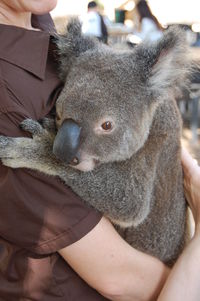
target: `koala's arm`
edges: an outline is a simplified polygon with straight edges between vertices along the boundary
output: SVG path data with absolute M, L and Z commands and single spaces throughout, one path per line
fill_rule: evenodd
M 148 164 L 145 159 L 142 165 L 139 157 L 135 158 L 134 168 L 136 177 L 130 173 L 126 173 L 128 168 L 121 168 L 117 165 L 103 165 L 91 172 L 80 172 L 70 167 L 57 159 L 52 152 L 55 133 L 50 130 L 42 126 L 37 122 L 27 118 L 22 124 L 23 129 L 28 131 L 32 134 L 33 138 L 15 138 L 0 136 L 0 158 L 4 165 L 14 168 L 28 168 L 39 171 L 46 174 L 59 177 L 69 186 L 88 204 L 92 206 L 101 212 L 116 224 L 127 227 L 133 225 L 137 226 L 145 219 L 149 212 L 150 208 L 150 201 L 153 184 L 155 170 L 151 164 L 155 166 L 156 154 L 153 153 L 154 158 Z M 140 174 L 140 178 L 136 176 Z M 142 181 L 139 180 L 142 176 Z
M 159 152 L 159 151 L 152 141 L 133 158 L 129 161 L 123 162 L 104 164 L 100 165 L 91 172 L 81 173 L 70 184 L 71 188 L 85 201 L 100 211 L 114 223 L 123 227 L 136 226 L 142 222 L 147 216 L 150 210 L 150 204 L 152 193 L 154 186 L 155 174 Z M 148 154 L 148 159 L 146 158 L 147 148 L 149 148 L 152 143 L 151 158 Z
M 54 176 L 59 176 L 65 171 L 66 173 L 66 168 L 63 163 L 56 159 L 52 152 L 53 143 L 55 136 L 54 131 L 48 129 L 51 125 L 46 123 L 46 127 L 41 126 L 38 122 L 30 119 L 26 119 L 26 120 L 22 122 L 21 127 L 32 134 L 32 138 L 23 137 L 15 138 L 3 136 L 0 136 L 0 158 L 3 164 L 9 167 L 14 168 L 28 168 L 39 171 L 46 174 Z

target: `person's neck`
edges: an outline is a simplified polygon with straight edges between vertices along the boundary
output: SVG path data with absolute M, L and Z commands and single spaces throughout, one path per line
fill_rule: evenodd
M 0 24 L 10 25 L 20 27 L 27 29 L 35 30 L 36 29 L 32 27 L 31 22 L 31 13 L 29 12 L 21 12 L 21 13 L 16 11 L 11 8 L 5 7 L 4 5 L 0 4 Z

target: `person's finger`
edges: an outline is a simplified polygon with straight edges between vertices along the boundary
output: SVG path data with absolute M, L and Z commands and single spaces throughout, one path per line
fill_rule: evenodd
M 196 167 L 198 164 L 196 160 L 192 158 L 192 157 L 189 153 L 185 148 L 182 148 L 181 153 L 181 158 L 182 164 L 184 171 L 185 174 L 188 175 L 192 175 L 193 171 L 196 170 Z

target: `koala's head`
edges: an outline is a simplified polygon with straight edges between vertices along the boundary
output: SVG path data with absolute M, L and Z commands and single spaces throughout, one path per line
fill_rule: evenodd
M 65 84 L 57 102 L 57 120 L 58 132 L 55 139 L 53 151 L 57 157 L 76 168 L 85 171 L 91 170 L 98 164 L 129 159 L 139 149 L 143 146 L 148 136 L 157 106 L 163 101 L 186 76 L 188 65 L 187 52 L 182 31 L 175 29 L 168 31 L 160 41 L 154 44 L 142 44 L 130 51 L 120 52 L 102 44 L 91 38 L 82 36 L 80 22 L 73 20 L 68 26 L 68 31 L 65 36 L 61 36 L 58 40 L 58 44 L 60 59 L 60 75 Z

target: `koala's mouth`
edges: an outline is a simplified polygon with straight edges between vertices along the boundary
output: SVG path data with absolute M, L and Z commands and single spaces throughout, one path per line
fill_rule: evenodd
M 97 166 L 98 162 L 96 159 L 90 158 L 92 159 L 83 160 L 78 164 L 76 165 L 70 164 L 70 166 L 81 171 L 86 172 L 91 171 Z

